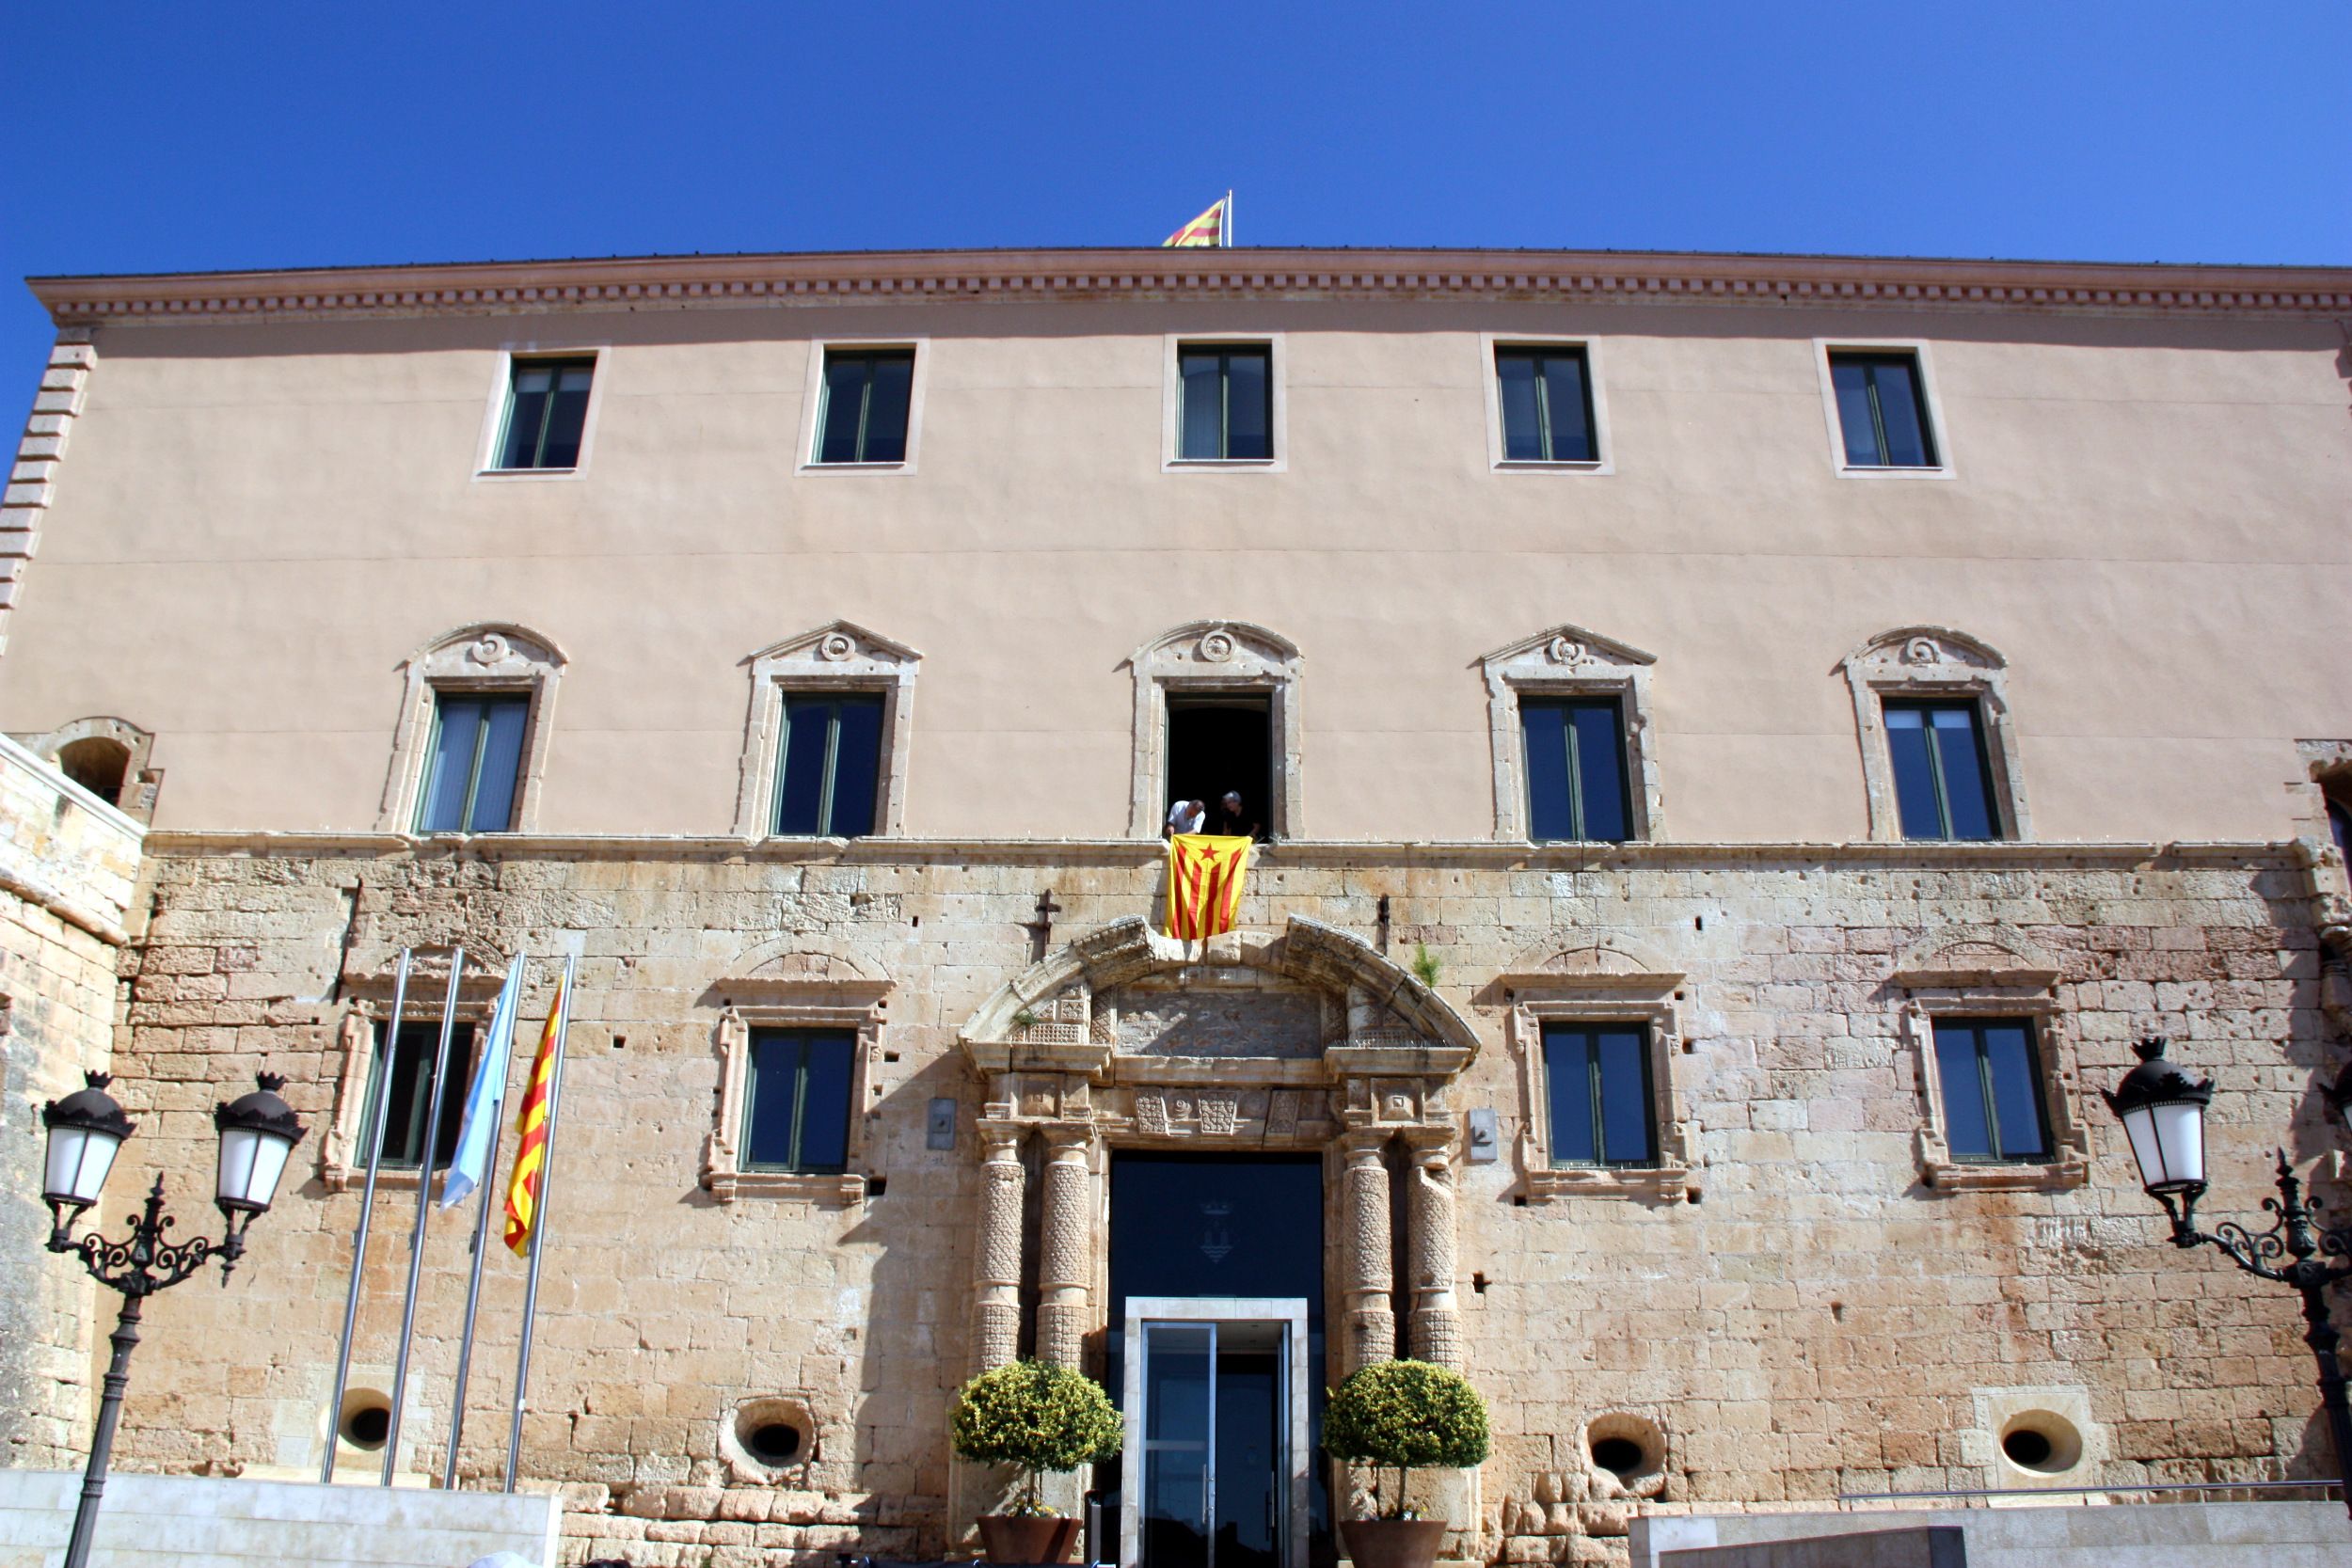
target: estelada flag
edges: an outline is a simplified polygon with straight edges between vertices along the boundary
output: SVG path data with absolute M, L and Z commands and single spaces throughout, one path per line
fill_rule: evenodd
M 532 1069 L 517 1122 L 519 1146 L 506 1198 L 503 1241 L 518 1257 L 527 1254 L 539 1212 L 549 1132 L 548 1119 L 553 1074 L 567 1015 L 564 980 L 559 978 Z
M 1245 836 L 1178 834 L 1169 839 L 1167 927 L 1168 935 L 1186 941 L 1201 940 L 1232 930 L 1243 889 L 1251 840 Z
M 1163 247 L 1219 246 L 1225 243 L 1229 197 L 1220 199 L 1209 209 L 1181 228 L 1163 242 Z

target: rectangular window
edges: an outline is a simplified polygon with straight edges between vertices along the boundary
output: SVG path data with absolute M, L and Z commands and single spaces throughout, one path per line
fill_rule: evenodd
M 2034 1030 L 2029 1020 L 1937 1018 L 1933 1025 L 1938 1077 L 1945 1116 L 1947 1143 L 1955 1161 L 2033 1162 L 2048 1159 L 2050 1144 Z
M 1529 801 L 1530 836 L 1535 841 L 1624 841 L 1630 836 L 1625 742 L 1620 705 L 1615 699 L 1523 699 L 1519 704 Z
M 786 694 L 775 832 L 779 835 L 856 837 L 873 832 L 881 783 L 883 699 L 880 693 Z
M 1505 460 L 1516 462 L 1595 462 L 1597 455 L 1586 353 L 1581 347 L 1497 347 L 1496 367 Z
M 1935 439 L 1931 429 L 1916 356 L 1907 353 L 1831 353 L 1829 360 L 1848 465 L 1859 467 L 1937 467 Z
M 437 1021 L 409 1021 L 400 1023 L 391 1052 L 388 1104 L 383 1108 L 384 1146 L 382 1168 L 417 1169 L 421 1163 L 426 1117 L 431 1107 L 433 1070 L 439 1045 L 440 1023 Z M 445 1167 L 453 1156 L 462 1121 L 465 1094 L 472 1075 L 473 1026 L 460 1022 L 453 1030 L 434 1162 L 436 1169 Z M 378 1022 L 362 1115 L 373 1104 L 385 1071 L 385 1023 Z M 363 1164 L 371 1153 L 370 1126 L 362 1125 L 358 1141 L 358 1161 Z
M 1646 1024 L 1591 1025 L 1546 1023 L 1543 1032 L 1549 1129 L 1549 1158 L 1553 1164 L 1643 1165 L 1656 1161 L 1648 1033 Z
M 1884 705 L 1884 719 L 1903 837 L 1919 840 L 1990 840 L 2000 836 L 1976 702 L 1887 701 Z
M 496 467 L 501 470 L 571 469 L 578 464 L 596 361 L 590 358 L 513 360 L 506 417 Z
M 743 1168 L 818 1173 L 839 1172 L 846 1168 L 855 1036 L 848 1031 L 771 1029 L 753 1030 L 748 1058 L 741 1141 Z
M 1270 460 L 1273 456 L 1271 348 L 1264 344 L 1187 344 L 1179 347 L 1180 400 L 1178 457 L 1184 460 Z
M 908 441 L 914 352 L 912 348 L 826 349 L 817 464 L 894 464 L 905 461 Z
M 523 694 L 466 695 L 440 692 L 436 699 L 435 728 L 427 763 L 427 774 L 418 815 L 417 831 L 423 832 L 501 832 L 511 831 L 532 698 Z

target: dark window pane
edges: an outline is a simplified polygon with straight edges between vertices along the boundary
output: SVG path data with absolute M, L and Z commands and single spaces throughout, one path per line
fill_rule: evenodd
M 2352 863 L 2352 813 L 2341 804 L 2331 801 L 2327 808 L 2330 831 L 2339 852 L 2345 857 L 2348 863 Z
M 1988 840 L 1997 836 L 1989 783 L 1973 705 L 1938 707 L 1930 712 L 1948 819 L 1945 836 L 1962 840 Z
M 858 460 L 866 462 L 903 462 L 909 424 L 913 356 L 905 352 L 873 356 L 865 436 Z
M 433 1069 L 439 1043 L 438 1021 L 411 1021 L 401 1023 L 392 1046 L 389 1101 L 384 1107 L 384 1167 L 416 1169 L 421 1159 L 424 1122 L 430 1106 Z M 465 1093 L 471 1078 L 472 1027 L 464 1023 L 453 1028 L 450 1047 L 448 1088 L 444 1095 L 435 1155 L 436 1169 L 446 1165 L 453 1155 L 462 1120 Z M 376 1053 L 371 1069 L 366 1105 L 373 1104 L 384 1066 L 384 1025 L 376 1025 Z M 357 1158 L 364 1163 L 370 1152 L 371 1125 L 361 1127 Z
M 501 469 L 565 468 L 576 467 L 594 371 L 594 361 L 516 360 L 513 367 L 505 433 L 496 463 Z
M 561 369 L 548 418 L 546 435 L 537 466 L 549 468 L 569 468 L 577 466 L 592 379 L 591 371 L 583 366 Z
M 1832 358 L 1832 374 L 1848 464 L 1858 467 L 1885 467 L 1886 460 L 1881 449 L 1874 425 L 1867 366 L 1855 360 Z
M 814 835 L 824 832 L 822 814 L 826 770 L 834 706 L 831 699 L 789 697 L 785 702 L 785 731 L 782 778 L 779 785 L 776 832 L 781 834 Z
M 1884 714 L 1888 749 L 1895 781 L 1902 835 L 1910 839 L 1937 839 L 1947 836 L 1939 801 L 1933 762 L 1930 753 L 1925 712 L 1917 707 L 1887 705 Z
M 1886 463 L 1896 467 L 1930 467 L 1935 462 L 1923 406 L 1917 395 L 1915 367 L 1909 360 L 1888 359 L 1875 362 L 1870 370 L 1886 446 Z
M 2028 1160 L 2044 1158 L 2048 1151 L 2043 1127 L 2039 1075 L 2029 1025 L 2020 1022 L 1988 1022 L 1978 1026 L 1987 1078 L 1991 1085 L 1994 1120 L 1998 1130 L 1998 1152 L 2003 1159 Z
M 1934 1040 L 1945 1115 L 1947 1146 L 1957 1159 L 1990 1159 L 1994 1152 L 1979 1060 L 1977 1029 L 1965 1023 L 1938 1020 L 1934 1026 Z
M 1581 352 L 1548 355 L 1544 361 L 1547 416 L 1550 445 L 1546 456 L 1554 461 L 1594 461 L 1597 449 L 1591 434 L 1590 400 L 1584 355 Z
M 828 354 L 825 364 L 824 404 L 818 461 L 821 463 L 849 463 L 857 461 L 869 365 L 866 357 Z
M 1582 839 L 1621 842 L 1629 836 L 1627 805 L 1622 725 L 1615 702 L 1574 704 L 1569 712 L 1577 749 L 1576 777 L 1581 793 Z
M 853 1037 L 844 1033 L 807 1037 L 805 1042 L 806 1080 L 802 1099 L 800 1145 L 795 1164 L 803 1170 L 841 1170 L 846 1164 L 850 1098 Z
M 755 1030 L 750 1046 L 744 1130 L 742 1135 L 742 1161 L 746 1167 L 786 1168 L 791 1164 L 795 1117 L 803 1056 L 803 1039 L 786 1032 Z
M 1649 1105 L 1646 1040 L 1643 1030 L 1597 1030 L 1603 1157 L 1611 1164 L 1645 1164 L 1653 1158 L 1651 1116 Z
M 1555 1164 L 1591 1164 L 1599 1158 L 1594 1120 L 1592 1034 L 1583 1029 L 1549 1027 L 1545 1030 L 1546 1071 L 1549 1105 L 1550 1160 Z
M 498 832 L 511 830 L 530 702 L 524 697 L 486 699 L 483 705 L 486 728 L 479 751 L 479 774 L 473 787 L 474 802 L 467 831 Z
M 465 832 L 468 794 L 485 705 L 480 700 L 443 696 L 437 699 L 435 732 L 418 825 L 421 832 Z
M 1221 438 L 1223 424 L 1221 358 L 1215 354 L 1186 353 L 1180 356 L 1180 430 L 1179 457 L 1186 459 L 1214 459 L 1223 455 Z
M 533 467 L 553 382 L 553 372 L 548 368 L 517 363 L 514 367 L 505 439 L 498 466 L 503 468 L 522 468 Z
M 1232 459 L 1268 459 L 1272 457 L 1270 393 L 1267 356 L 1264 350 L 1242 350 L 1227 355 L 1227 431 L 1224 455 Z
M 879 784 L 882 698 L 868 696 L 844 696 L 835 703 L 832 802 L 827 832 L 839 837 L 862 836 L 873 832 Z
M 1567 717 L 1565 705 L 1527 702 L 1521 704 L 1524 758 L 1529 794 L 1530 837 L 1537 842 L 1571 839 L 1576 832 L 1566 737 Z
M 1545 457 L 1537 405 L 1536 378 L 1537 359 L 1531 353 L 1498 350 L 1497 358 L 1499 398 L 1503 428 L 1503 456 L 1510 461 L 1540 461 Z

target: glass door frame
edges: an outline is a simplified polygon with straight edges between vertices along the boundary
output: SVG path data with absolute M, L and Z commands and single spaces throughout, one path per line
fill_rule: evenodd
M 1129 1296 L 1124 1305 L 1124 1354 L 1121 1407 L 1125 1433 L 1121 1477 L 1120 1563 L 1134 1568 L 1140 1563 L 1145 1476 L 1145 1330 L 1148 1324 L 1279 1325 L 1284 1332 L 1284 1392 L 1287 1407 L 1281 1475 L 1276 1479 L 1285 1499 L 1281 1555 L 1282 1568 L 1306 1568 L 1310 1463 L 1307 1305 L 1305 1298 L 1169 1297 Z

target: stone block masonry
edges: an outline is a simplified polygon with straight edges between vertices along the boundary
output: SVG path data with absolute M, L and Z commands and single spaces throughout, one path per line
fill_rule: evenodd
M 43 1102 L 81 1087 L 83 1070 L 108 1068 L 117 1009 L 117 964 L 139 862 L 142 828 L 0 736 L 0 1468 L 68 1465 L 87 1443 L 94 1381 L 90 1362 L 94 1287 L 77 1262 L 43 1251 L 50 1217 L 41 1203 L 43 1141 L 38 1114 Z M 210 1157 L 195 1174 L 210 1196 Z
M 1357 1355 L 1424 1343 L 1459 1363 L 1488 1398 L 1496 1438 L 1455 1545 L 1485 1561 L 1621 1561 L 1637 1508 L 1732 1512 L 1857 1492 L 2027 1485 L 1993 1430 L 2017 1411 L 2074 1412 L 2077 1485 L 2308 1476 L 2331 1465 L 2292 1298 L 2169 1247 L 2095 1089 L 2118 1079 L 2147 1033 L 2216 1081 L 2210 1211 L 2243 1214 L 2264 1190 L 2265 1150 L 2282 1142 L 2338 1196 L 2320 1084 L 2340 1065 L 2321 991 L 2320 905 L 2341 870 L 2299 846 L 1273 846 L 1253 873 L 1237 936 L 1183 955 L 1123 921 L 1157 915 L 1156 845 L 340 837 L 153 833 L 139 897 L 154 913 L 128 958 L 117 1092 L 142 1125 L 143 1163 L 209 1169 L 211 1103 L 266 1064 L 315 1132 L 230 1290 L 181 1294 L 153 1318 L 119 1442 L 129 1467 L 245 1473 L 317 1464 L 358 1194 L 346 1181 L 369 1035 L 400 947 L 468 948 L 476 1017 L 507 955 L 579 952 L 580 979 L 522 1469 L 571 1499 L 565 1555 L 697 1565 L 939 1555 L 965 1533 L 946 1441 L 946 1402 L 993 1338 L 1103 1370 L 1109 1249 L 1055 1240 L 1071 1207 L 1101 1215 L 1112 1149 L 1324 1149 L 1333 1215 L 1353 1191 L 1347 1148 L 1393 1132 L 1407 1191 L 1391 1294 L 1361 1285 L 1351 1225 L 1327 1222 L 1330 1379 Z M 731 1042 L 750 1024 L 822 1019 L 861 1030 L 847 1176 L 728 1180 Z M 1540 1024 L 1573 1016 L 1642 1019 L 1653 1033 L 1661 1170 L 1555 1169 L 1544 1140 Z M 1986 1175 L 1942 1153 L 1931 1027 L 1951 1012 L 2037 1020 L 2056 1160 Z M 443 1220 L 430 1241 L 405 1468 L 440 1449 L 464 1285 L 462 1225 Z M 479 1484 L 500 1463 L 522 1273 L 502 1251 L 490 1260 L 462 1468 Z M 1271 1034 L 1263 1053 L 1168 1057 L 1114 1014 L 1127 998 L 1164 1016 L 1188 987 Z M 983 1256 L 984 1152 L 1009 1141 L 1030 1200 L 1017 1267 Z M 355 1387 L 388 1371 L 405 1258 L 380 1239 L 360 1322 Z M 747 1456 L 732 1428 L 752 1403 L 805 1413 L 804 1441 L 783 1465 Z M 1478 1159 L 1455 1133 L 1470 1111 L 1495 1113 L 1500 1159 Z M 1435 988 L 1376 978 L 1420 945 L 1439 964 Z M 1029 923 L 1047 886 L 1061 909 L 1041 964 Z M 954 1148 L 926 1137 L 938 1099 L 958 1106 Z M 1642 1450 L 1632 1470 L 1595 1463 L 1603 1434 Z M 550 961 L 534 969 L 527 1019 L 548 999 Z M 1378 1346 L 1340 1332 L 1351 1302 Z

